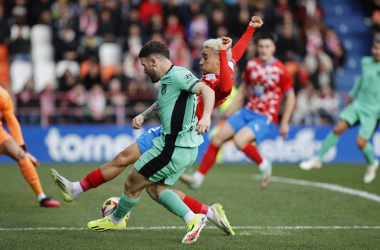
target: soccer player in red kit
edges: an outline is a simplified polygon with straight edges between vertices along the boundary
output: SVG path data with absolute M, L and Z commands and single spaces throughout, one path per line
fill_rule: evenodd
M 258 17 L 254 16 L 242 37 L 232 49 L 232 54 L 230 49 L 226 49 L 228 43 L 231 48 L 232 40 L 228 38 L 216 39 L 210 39 L 205 42 L 200 65 L 203 73 L 202 82 L 214 90 L 215 94 L 215 108 L 225 102 L 228 98 L 233 86 L 234 72 L 233 70 L 236 63 L 242 56 L 256 28 L 260 28 L 263 24 L 262 20 Z M 71 182 L 66 179 L 56 171 L 52 169 L 51 173 L 64 198 L 65 201 L 72 201 L 80 194 L 111 180 L 117 176 L 128 166 L 135 163 L 140 156 L 152 147 L 152 142 L 155 137 L 160 136 L 161 130 L 161 126 L 150 130 L 141 135 L 137 140 L 122 152 L 118 154 L 115 158 L 98 169 L 91 172 L 82 180 L 75 182 Z M 211 217 L 220 215 L 222 211 L 220 206 L 209 207 L 186 195 L 182 191 L 173 190 L 194 213 L 203 213 Z M 196 112 L 198 118 L 202 117 L 203 105 L 202 98 L 197 97 L 198 105 Z M 217 223 L 215 219 L 209 218 L 219 227 L 228 234 L 234 234 L 228 225 L 223 226 Z M 133 120 L 140 118 L 148 119 L 141 114 Z M 137 125 L 133 128 L 139 128 Z M 228 230 L 224 229 L 228 226 Z
M 261 156 L 256 146 L 252 145 L 251 141 L 255 140 L 257 144 L 262 140 L 267 133 L 273 129 L 274 123 L 278 123 L 278 113 L 282 97 L 284 94 L 286 99 L 285 108 L 280 128 L 280 133 L 284 138 L 288 136 L 289 127 L 288 125 L 295 103 L 295 97 L 292 80 L 284 65 L 274 56 L 275 48 L 274 37 L 270 34 L 261 34 L 258 40 L 258 45 L 259 57 L 253 59 L 248 62 L 246 67 L 244 81 L 239 87 L 238 94 L 229 107 L 225 112 L 225 116 L 228 118 L 219 131 L 212 137 L 210 145 L 205 153 L 199 168 L 193 175 L 183 174 L 180 179 L 189 185 L 192 189 L 198 189 L 202 183 L 207 173 L 213 165 L 220 147 L 225 141 L 233 137 L 235 145 L 251 159 L 258 164 L 262 180 L 261 187 L 266 188 L 271 178 L 272 164 Z M 240 109 L 236 114 L 232 115 L 235 109 L 243 106 L 244 99 L 250 92 L 249 99 L 245 107 Z

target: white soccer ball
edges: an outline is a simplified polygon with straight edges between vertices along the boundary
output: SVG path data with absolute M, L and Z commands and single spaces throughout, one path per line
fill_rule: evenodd
M 102 215 L 103 217 L 111 215 L 116 209 L 118 203 L 120 199 L 120 197 L 112 197 L 108 199 L 103 203 L 102 210 Z M 130 217 L 130 212 L 128 212 L 128 213 L 124 219 L 126 222 Z

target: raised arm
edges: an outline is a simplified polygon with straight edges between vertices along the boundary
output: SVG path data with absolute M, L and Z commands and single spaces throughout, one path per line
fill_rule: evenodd
M 141 114 L 134 118 L 132 122 L 132 125 L 134 129 L 140 129 L 143 122 L 147 119 L 154 118 L 159 116 L 158 103 L 158 101 L 157 100 L 154 104 Z
M 209 131 L 211 124 L 211 116 L 213 109 L 215 101 L 215 95 L 214 91 L 203 83 L 199 83 L 196 87 L 194 91 L 194 93 L 202 96 L 202 99 L 204 104 L 203 111 L 203 115 L 199 122 L 198 123 L 196 129 L 197 132 L 198 130 L 198 134 L 204 134 L 204 132 L 209 132 Z
M 231 48 L 232 44 L 232 39 L 227 37 L 222 37 L 223 42 L 220 46 L 219 54 L 220 64 L 220 87 L 219 91 L 221 95 L 226 96 L 227 96 L 231 93 L 233 85 L 233 76 L 231 75 L 231 71 L 228 65 L 227 55 L 227 51 Z M 220 104 L 219 103 L 215 103 L 215 107 L 219 106 Z
M 261 27 L 263 24 L 263 22 L 260 17 L 256 16 L 253 16 L 245 32 L 239 40 L 232 49 L 232 58 L 231 58 L 234 62 L 235 65 L 240 59 L 243 55 L 250 40 L 252 36 L 256 29 Z

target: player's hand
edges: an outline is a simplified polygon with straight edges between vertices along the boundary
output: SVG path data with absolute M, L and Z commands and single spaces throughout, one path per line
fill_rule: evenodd
M 280 134 L 283 138 L 284 140 L 287 139 L 288 139 L 289 130 L 289 126 L 288 123 L 282 123 L 280 126 Z
M 26 155 L 31 161 L 35 167 L 40 167 L 41 164 L 40 163 L 33 155 L 28 152 L 27 151 Z
M 220 46 L 219 48 L 220 50 L 224 50 L 228 51 L 232 46 L 232 39 L 228 37 L 223 37 L 221 38 L 223 42 Z
M 209 131 L 211 125 L 211 121 L 210 117 L 207 117 L 203 116 L 199 121 L 196 127 L 196 131 L 198 132 L 198 135 L 202 135 L 206 132 L 210 132 Z
M 353 98 L 352 97 L 348 97 L 346 104 L 347 107 L 353 100 Z
M 257 16 L 253 16 L 251 19 L 251 20 L 249 24 L 250 27 L 257 29 L 259 28 L 264 24 L 261 18 Z
M 144 118 L 143 115 L 139 114 L 141 115 L 136 116 L 132 121 L 132 127 L 135 129 L 140 129 L 143 122 L 144 122 Z

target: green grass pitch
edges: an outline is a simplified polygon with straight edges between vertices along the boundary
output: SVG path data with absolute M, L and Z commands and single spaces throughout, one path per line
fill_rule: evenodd
M 83 178 L 86 174 L 101 165 L 43 165 L 38 171 L 45 193 L 61 202 L 61 207 L 48 209 L 40 208 L 32 191 L 23 178 L 16 164 L 9 165 L 1 164 L 0 169 L 0 249 L 177 249 L 181 248 L 188 249 L 380 249 L 380 202 L 357 196 L 316 187 L 302 186 L 279 182 L 272 182 L 265 191 L 260 189 L 260 181 L 253 179 L 253 175 L 258 173 L 257 167 L 252 165 L 217 165 L 210 172 L 200 190 L 194 192 L 178 181 L 172 188 L 178 189 L 208 205 L 218 202 L 223 204 L 232 226 L 246 227 L 250 226 L 255 228 L 236 229 L 236 236 L 227 236 L 209 221 L 197 242 L 191 245 L 185 245 L 180 242 L 185 234 L 185 229 L 137 230 L 128 230 L 98 233 L 87 229 L 87 222 L 101 217 L 100 209 L 103 202 L 109 197 L 121 195 L 128 169 L 114 180 L 98 188 L 85 193 L 71 203 L 67 203 L 63 201 L 49 174 L 50 167 L 54 167 L 64 176 L 73 181 Z M 367 185 L 363 183 L 364 165 L 347 165 L 325 165 L 321 170 L 305 172 L 299 169 L 297 165 L 274 165 L 273 175 L 296 179 L 335 184 L 352 189 L 364 191 L 380 196 L 380 178 Z M 184 222 L 150 199 L 146 192 L 143 192 L 140 202 L 131 212 L 131 218 L 127 223 L 127 227 L 163 227 L 168 226 L 181 227 L 185 226 Z M 316 229 L 320 227 L 346 226 L 350 228 L 340 229 Z M 84 228 L 83 230 L 54 230 L 54 228 L 70 227 L 75 229 Z M 295 226 L 313 227 L 308 229 L 294 229 Z M 371 229 L 353 228 L 355 226 L 367 226 Z M 51 230 L 34 230 L 38 228 L 50 228 Z M 30 228 L 33 230 L 5 230 Z M 280 226 L 290 227 L 282 230 Z

